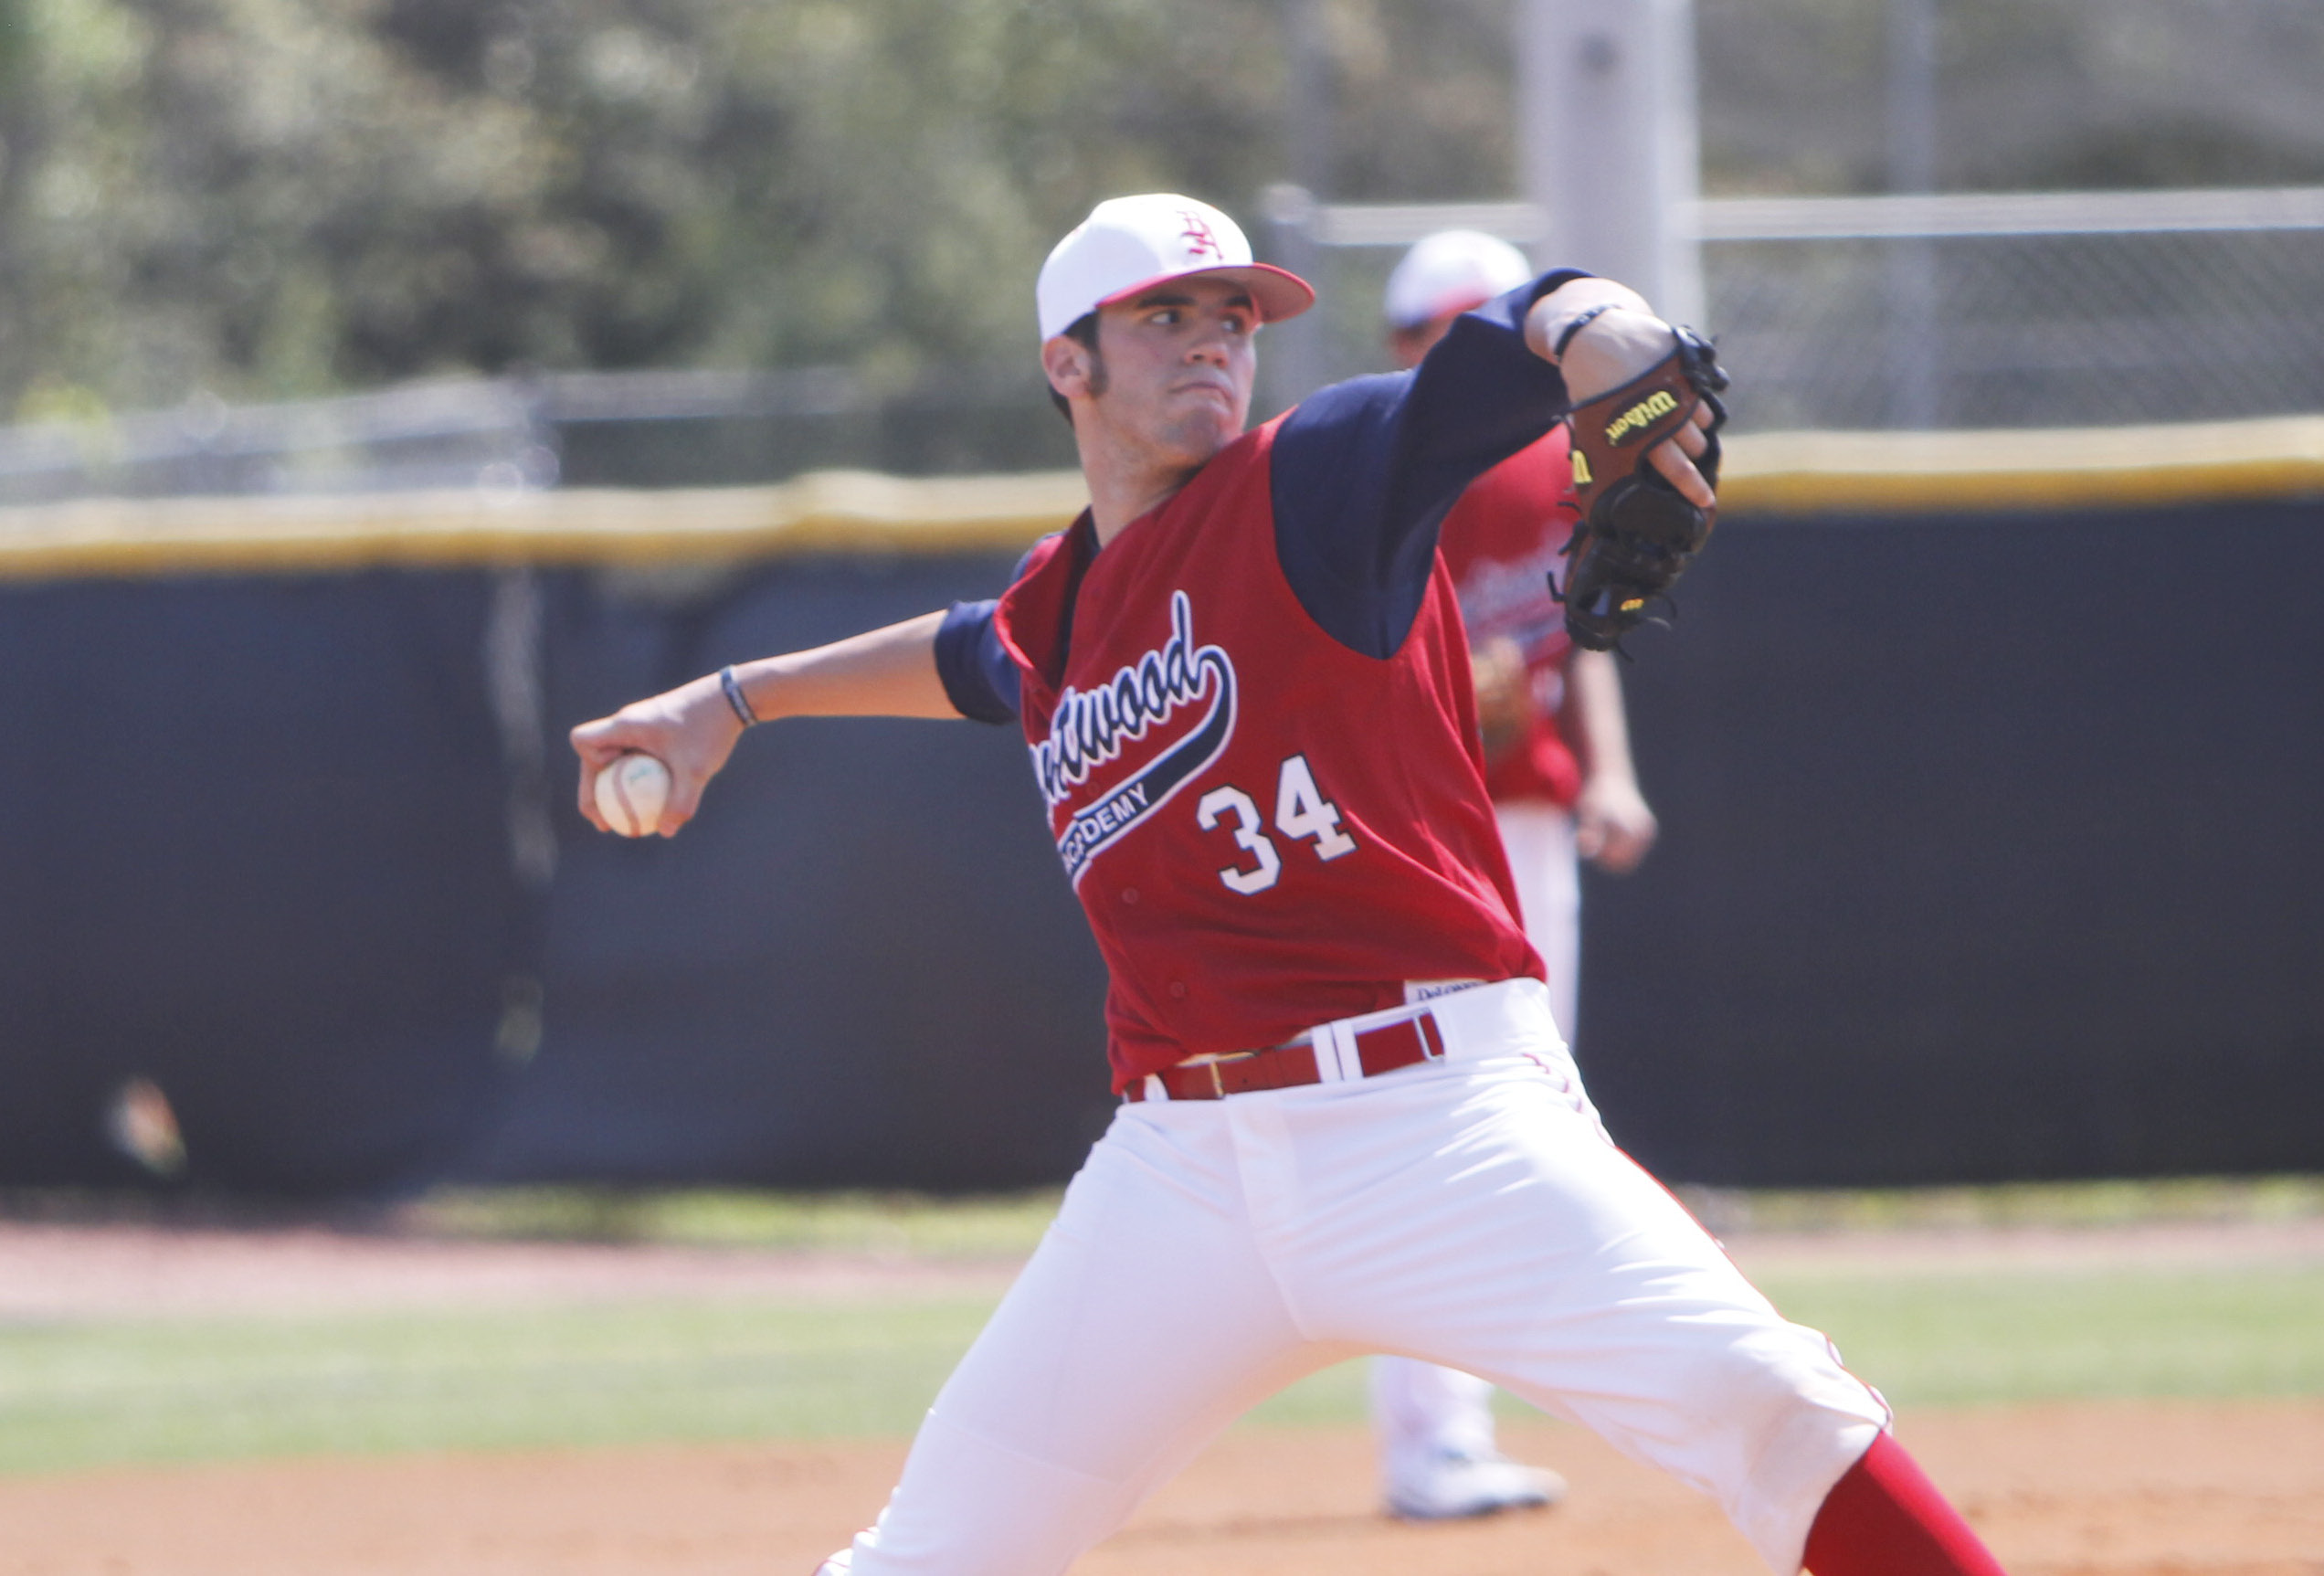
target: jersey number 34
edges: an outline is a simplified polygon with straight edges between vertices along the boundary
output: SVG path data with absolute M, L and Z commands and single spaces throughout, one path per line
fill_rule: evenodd
M 1244 790 L 1230 785 L 1217 788 L 1203 796 L 1197 807 L 1198 823 L 1207 832 L 1231 818 L 1233 840 L 1255 860 L 1255 866 L 1231 865 L 1217 872 L 1222 883 L 1236 893 L 1250 896 L 1275 885 L 1283 864 L 1273 840 L 1267 836 L 1257 805 Z M 1304 755 L 1293 755 L 1281 764 L 1275 801 L 1274 830 L 1284 838 L 1311 840 L 1317 858 L 1326 862 L 1356 850 L 1356 841 L 1340 829 L 1341 813 L 1321 795 Z

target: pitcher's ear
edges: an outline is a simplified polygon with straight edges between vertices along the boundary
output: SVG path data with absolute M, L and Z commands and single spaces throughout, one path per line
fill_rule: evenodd
M 1044 343 L 1041 352 L 1043 368 L 1052 390 L 1063 397 L 1086 396 L 1091 393 L 1091 374 L 1093 359 L 1093 352 L 1072 338 L 1060 334 Z

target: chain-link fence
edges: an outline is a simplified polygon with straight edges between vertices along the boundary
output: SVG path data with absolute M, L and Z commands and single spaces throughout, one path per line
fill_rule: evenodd
M 342 398 L 234 407 L 206 395 L 169 409 L 99 419 L 0 427 L 0 505 L 85 498 L 365 492 L 451 488 L 527 490 L 563 484 L 658 487 L 736 485 L 780 480 L 813 469 L 856 468 L 911 475 L 1041 469 L 1072 465 L 1071 437 L 1050 407 L 1040 371 L 1029 356 L 1024 366 L 939 368 L 904 387 L 882 391 L 845 367 L 809 367 L 759 373 L 684 371 L 567 374 L 522 379 L 435 381 Z
M 2013 428 L 2197 420 L 2324 410 L 2324 191 L 2259 194 L 2125 194 L 2013 201 L 2021 211 L 1961 212 L 1946 234 L 1944 208 L 1923 199 L 1924 219 L 1893 227 L 1923 233 L 1754 236 L 1708 239 L 1703 255 L 1713 326 L 1738 379 L 1737 422 L 1747 428 Z M 1854 206 L 1868 219 L 1911 210 L 1896 199 Z M 1748 232 L 1748 209 L 1730 227 Z
M 1738 243 L 1707 248 L 1707 283 L 1723 358 L 1738 377 L 1738 425 L 1759 428 L 2049 427 L 2189 420 L 2324 410 L 2324 234 L 2264 233 L 2004 237 Z
M 2043 427 L 2192 420 L 2324 411 L 2324 188 L 1704 201 L 1697 215 L 1710 327 L 1737 381 L 1732 412 L 1738 430 Z M 1526 245 L 1540 235 L 1539 216 L 1519 204 L 1319 208 L 1310 219 L 1326 299 L 1315 326 L 1318 375 L 1335 378 L 1383 367 L 1380 288 L 1403 247 L 1436 227 L 1478 227 Z
M 1735 200 L 1699 205 L 1710 326 L 1738 382 L 1731 405 L 1738 430 L 2045 427 L 2192 420 L 2324 410 L 2324 187 L 2264 191 Z M 426 385 L 339 399 L 235 408 L 213 399 L 107 421 L 0 428 L 0 504 L 91 496 L 569 485 L 679 486 L 760 482 L 834 465 L 922 474 L 1071 466 L 1073 453 L 1030 354 L 1020 366 L 939 369 L 905 388 L 879 390 L 842 367 L 752 373 L 619 373 Z M 1540 220 L 1519 205 L 1313 209 L 1310 238 L 1323 300 L 1313 317 L 1272 332 L 1309 334 L 1301 357 L 1319 381 L 1384 369 L 1380 288 L 1404 244 L 1432 228 L 1467 226 L 1533 239 Z
M 480 486 L 522 489 L 555 482 L 557 459 L 536 428 L 536 399 L 520 384 L 473 380 L 422 384 L 340 398 L 238 407 L 205 394 L 171 408 L 96 419 L 44 422 L 0 428 L 0 502 L 42 502 L 94 495 L 139 497 Z

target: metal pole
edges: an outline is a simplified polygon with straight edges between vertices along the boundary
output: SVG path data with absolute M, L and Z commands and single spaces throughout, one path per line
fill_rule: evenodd
M 1702 324 L 1706 310 L 1699 246 L 1690 225 L 1700 185 L 1692 0 L 1523 0 L 1516 17 L 1521 176 L 1526 195 L 1546 216 L 1548 238 L 1537 250 L 1537 262 L 1582 267 L 1631 284 L 1671 319 Z
M 1264 197 L 1266 231 L 1273 261 L 1313 280 L 1323 251 L 1311 234 L 1315 198 L 1330 192 L 1331 138 L 1329 68 L 1317 0 L 1283 0 L 1282 11 L 1285 49 L 1284 143 L 1291 183 L 1271 188 Z M 1260 341 L 1261 415 L 1271 415 L 1294 404 L 1326 381 L 1327 362 L 1323 312 L 1317 312 L 1266 330 Z
M 1890 393 L 1891 426 L 1926 429 L 1938 425 L 1943 382 L 1938 316 L 1939 283 L 1935 243 L 1926 238 L 1904 238 L 1888 245 L 1887 281 L 1894 381 Z M 1889 189 L 1896 193 L 1925 193 L 1936 190 L 1936 0 L 1888 0 L 1887 155 Z

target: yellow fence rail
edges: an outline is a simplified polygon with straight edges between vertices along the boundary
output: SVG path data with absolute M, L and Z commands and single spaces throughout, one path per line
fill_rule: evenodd
M 1016 549 L 1068 523 L 1087 501 L 1078 473 L 918 479 L 832 471 L 765 487 L 658 491 L 572 490 L 87 501 L 0 509 L 0 580 L 154 576 L 209 573 L 327 573 L 375 568 L 532 564 L 617 566 L 850 552 L 926 553 Z M 1838 515 L 2069 510 L 2324 497 L 2324 417 L 2291 417 L 2210 424 L 2080 429 L 1922 433 L 1819 432 L 1747 435 L 1731 439 L 1722 494 L 1725 514 Z

